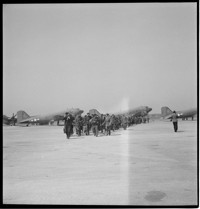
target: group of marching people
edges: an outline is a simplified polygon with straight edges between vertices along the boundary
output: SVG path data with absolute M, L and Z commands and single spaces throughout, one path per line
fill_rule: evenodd
M 115 114 L 109 115 L 108 113 L 105 115 L 101 114 L 99 117 L 97 114 L 92 114 L 92 115 L 88 113 L 84 116 L 78 115 L 74 118 L 70 113 L 66 112 L 63 121 L 64 119 L 64 132 L 66 135 L 68 139 L 69 139 L 72 134 L 74 133 L 74 128 L 75 130 L 77 135 L 80 136 L 83 134 L 86 135 L 90 135 L 90 130 L 96 137 L 99 135 L 99 131 L 100 132 L 106 135 L 111 135 L 111 131 L 114 131 L 120 129 L 118 128 L 123 128 L 125 131 L 128 126 L 134 125 L 132 124 L 136 124 L 140 123 L 136 117 L 132 117 L 123 115 L 113 115 Z

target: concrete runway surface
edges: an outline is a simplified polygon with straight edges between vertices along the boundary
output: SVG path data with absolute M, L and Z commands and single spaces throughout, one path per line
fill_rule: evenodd
M 49 126 L 13 127 L 3 126 L 3 204 L 28 204 L 83 205 L 139 205 L 180 206 L 197 205 L 197 121 L 179 121 L 179 131 L 175 134 L 171 122 L 155 121 L 148 124 L 142 124 L 130 127 L 126 130 L 120 130 L 113 132 L 111 136 L 105 136 L 101 134 L 98 138 L 92 135 L 79 137 L 75 135 L 68 140 L 63 132 L 63 126 Z

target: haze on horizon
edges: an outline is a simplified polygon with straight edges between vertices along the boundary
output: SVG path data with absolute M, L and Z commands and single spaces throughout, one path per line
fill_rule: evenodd
M 10 115 L 20 110 L 24 110 L 31 115 L 51 113 L 73 107 L 83 109 L 85 113 L 94 108 L 104 113 L 113 112 L 141 106 L 149 106 L 153 109 L 151 113 L 160 113 L 161 106 L 168 106 L 173 110 L 182 110 L 197 106 L 197 3 L 122 3 L 96 4 L 3 4 L 3 114 Z

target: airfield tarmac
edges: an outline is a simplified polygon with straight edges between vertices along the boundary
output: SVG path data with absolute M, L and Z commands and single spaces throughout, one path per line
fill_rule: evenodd
M 62 204 L 67 205 L 140 205 L 179 206 L 197 205 L 197 121 L 179 121 L 179 129 L 177 133 L 173 132 L 172 122 L 154 121 L 147 124 L 142 124 L 130 127 L 126 130 L 120 130 L 113 132 L 111 136 L 105 136 L 101 134 L 98 138 L 92 135 L 78 137 L 74 135 L 68 141 L 63 133 L 63 126 L 45 126 L 16 127 L 3 126 L 3 204 L 53 204 L 58 205 Z

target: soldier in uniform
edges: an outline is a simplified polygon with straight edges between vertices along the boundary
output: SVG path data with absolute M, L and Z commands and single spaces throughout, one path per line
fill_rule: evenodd
M 105 123 L 105 129 L 106 133 L 104 134 L 109 135 L 111 134 L 110 126 L 111 122 L 111 120 L 110 116 L 107 112 L 105 120 L 103 123 L 103 126 Z
M 89 135 L 90 125 L 89 121 L 90 119 L 88 115 L 85 115 L 83 119 L 83 133 L 86 133 L 84 134 Z
M 176 111 L 173 111 L 172 117 L 171 121 L 173 122 L 174 131 L 177 132 L 178 128 L 178 114 L 177 116 Z
M 103 124 L 105 120 L 105 118 L 103 114 L 101 114 L 100 121 L 100 129 L 102 134 L 105 128 L 105 124 L 104 126 Z
M 66 134 L 67 139 L 69 139 L 72 133 L 73 125 L 72 126 L 73 122 L 73 117 L 67 112 L 66 112 L 63 121 L 64 119 L 64 131 Z
M 98 130 L 99 132 L 98 128 L 100 120 L 98 116 L 94 114 L 92 120 L 91 118 L 90 122 L 92 126 L 92 130 L 95 137 L 96 136 L 97 138 L 98 134 Z
M 110 118 L 110 130 L 115 131 L 115 117 L 113 113 Z
M 82 119 L 81 115 L 77 115 L 74 121 L 74 123 L 76 130 L 76 134 L 79 136 L 81 136 L 82 124 Z
M 126 130 L 128 122 L 128 120 L 126 116 L 124 114 L 122 117 L 122 126 L 124 129 L 125 130 Z
M 119 116 L 116 116 L 116 129 L 118 130 L 120 127 L 120 120 Z
M 88 120 L 90 121 L 92 118 L 93 117 L 89 114 L 91 113 L 87 113 Z M 89 130 L 91 130 L 91 123 L 89 121 L 88 127 L 89 125 Z

